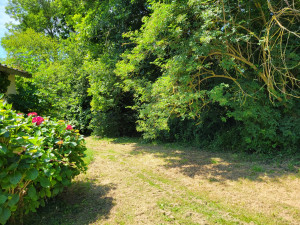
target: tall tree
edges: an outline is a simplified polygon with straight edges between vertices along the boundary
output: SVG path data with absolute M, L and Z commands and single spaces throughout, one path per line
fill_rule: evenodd
M 123 36 L 123 33 L 136 31 L 142 26 L 142 18 L 150 13 L 149 6 L 146 0 L 141 1 L 133 0 L 115 0 L 111 1 L 107 0 L 102 1 L 89 2 L 84 5 L 86 13 L 76 17 L 78 22 L 76 26 L 76 30 L 82 45 L 88 48 L 90 58 L 85 62 L 85 70 L 89 75 L 90 86 L 89 93 L 92 97 L 92 102 L 91 102 L 93 113 L 92 127 L 97 135 L 108 135 L 112 136 L 125 135 L 134 135 L 136 132 L 136 113 L 127 107 L 134 105 L 132 91 L 124 91 L 121 87 L 123 82 L 114 74 L 115 65 L 120 58 L 122 53 L 134 46 L 128 43 L 128 38 Z
M 81 0 L 72 0 L 68 1 L 64 0 L 9 0 L 6 9 L 6 13 L 16 20 L 18 24 L 13 26 L 15 29 L 23 31 L 27 30 L 29 28 L 33 29 L 37 32 L 41 32 L 52 37 L 59 37 L 66 38 L 70 36 L 70 32 L 74 31 L 72 24 L 68 22 L 72 17 L 80 5 Z

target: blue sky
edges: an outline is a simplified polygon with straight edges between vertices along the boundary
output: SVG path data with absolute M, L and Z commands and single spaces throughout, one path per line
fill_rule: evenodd
M 5 15 L 5 6 L 7 5 L 8 1 L 6 0 L 0 0 L 0 38 L 4 37 L 5 32 L 7 32 L 7 29 L 5 27 L 5 23 L 11 22 L 15 21 L 14 20 L 10 18 L 6 13 Z M 4 58 L 6 57 L 6 53 L 2 47 L 1 45 L 0 48 L 0 58 Z

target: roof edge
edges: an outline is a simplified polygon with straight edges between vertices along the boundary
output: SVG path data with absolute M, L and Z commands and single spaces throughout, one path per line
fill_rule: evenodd
M 29 73 L 25 71 L 20 70 L 7 67 L 6 65 L 0 64 L 0 71 L 5 72 L 9 74 L 16 75 L 28 78 L 32 78 L 32 75 Z

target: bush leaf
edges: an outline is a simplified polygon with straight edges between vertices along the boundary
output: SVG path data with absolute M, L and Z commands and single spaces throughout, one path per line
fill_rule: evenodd
M 15 185 L 20 182 L 21 178 L 22 178 L 22 174 L 19 172 L 17 172 L 11 176 L 10 179 L 10 183 Z
M 50 182 L 47 178 L 43 177 L 41 178 L 40 179 L 40 183 L 42 187 L 46 188 L 50 187 L 51 183 Z
M 8 202 L 8 206 L 12 207 L 18 203 L 19 199 L 19 195 L 18 194 L 14 194 L 10 200 Z
M 36 201 L 38 198 L 36 191 L 36 190 L 32 185 L 28 190 L 28 195 L 32 200 Z
M 39 174 L 37 169 L 33 168 L 31 169 L 27 172 L 26 177 L 31 180 L 35 180 L 38 176 L 38 174 Z
M 0 195 L 0 205 L 1 205 L 7 200 L 7 196 L 3 195 Z
M 3 212 L 0 214 L 0 222 L 1 224 L 5 224 L 10 217 L 11 215 L 11 211 L 9 209 L 5 208 L 1 211 Z

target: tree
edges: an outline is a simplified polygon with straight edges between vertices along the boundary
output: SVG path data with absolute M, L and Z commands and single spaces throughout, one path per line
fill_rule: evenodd
M 16 20 L 19 24 L 11 26 L 15 30 L 24 31 L 30 28 L 34 30 L 45 34 L 53 38 L 56 37 L 66 38 L 69 37 L 70 33 L 74 31 L 72 24 L 68 22 L 72 17 L 76 11 L 77 7 L 80 6 L 80 0 L 15 0 L 9 0 L 6 9 L 6 13 Z
M 125 39 L 122 38 L 122 33 L 139 28 L 142 24 L 141 19 L 148 12 L 146 1 L 104 1 L 100 2 L 59 0 L 53 1 L 40 1 L 12 0 L 7 8 L 9 14 L 19 21 L 18 25 L 12 26 L 11 33 L 2 41 L 9 54 L 7 63 L 17 65 L 22 68 L 34 73 L 34 82 L 38 88 L 38 95 L 51 103 L 52 114 L 62 118 L 71 119 L 82 131 L 86 131 L 91 118 L 90 107 L 91 98 L 95 117 L 93 121 L 97 124 L 101 118 L 97 115 L 108 118 L 107 123 L 110 119 L 105 114 L 114 114 L 118 125 L 113 127 L 124 127 L 113 133 L 117 135 L 135 133 L 135 120 L 133 115 L 125 116 L 133 112 L 126 108 L 127 104 L 132 104 L 132 98 L 130 93 L 123 93 L 121 88 L 116 85 L 118 79 L 113 72 L 116 61 L 120 58 L 120 54 L 131 46 L 123 45 Z M 100 90 L 98 86 L 104 86 L 99 82 L 105 80 L 106 87 Z M 103 105 L 97 105 L 99 98 L 106 99 L 100 103 Z M 97 74 L 93 71 L 97 65 Z M 92 97 L 88 97 L 88 90 Z M 103 70 L 109 71 L 102 74 Z
M 280 149 L 296 148 L 299 139 L 289 143 L 281 129 L 284 125 L 280 121 L 287 116 L 291 121 L 300 119 L 296 116 L 291 116 L 293 111 L 298 111 L 299 99 L 299 59 L 295 56 L 298 46 L 299 36 L 296 31 L 299 12 L 294 4 L 288 4 L 284 1 L 202 1 L 189 0 L 185 1 L 159 2 L 151 4 L 153 12 L 150 17 L 144 20 L 144 24 L 140 32 L 127 33 L 136 46 L 130 51 L 123 55 L 123 60 L 118 62 L 115 73 L 123 80 L 125 90 L 135 90 L 136 108 L 139 114 L 138 130 L 142 132 L 145 138 L 154 139 L 164 135 L 173 140 L 189 141 L 193 139 L 200 144 L 207 141 L 219 147 L 234 148 L 241 146 L 246 150 L 253 151 L 269 151 Z M 285 123 L 290 125 L 284 127 L 291 131 L 296 128 L 284 119 Z M 181 133 L 173 133 L 174 129 L 181 130 Z M 228 133 L 235 137 L 228 140 Z
M 121 54 L 128 49 L 134 47 L 125 43 L 129 40 L 122 33 L 137 30 L 142 26 L 142 18 L 150 13 L 147 1 L 132 1 L 128 0 L 124 1 L 119 0 L 109 1 L 100 1 L 90 2 L 84 5 L 86 14 L 76 16 L 78 22 L 76 28 L 81 45 L 87 47 L 89 54 L 89 59 L 86 60 L 84 70 L 88 74 L 90 84 L 89 93 L 92 97 L 91 106 L 92 104 L 93 117 L 91 125 L 95 133 L 99 135 L 111 136 L 136 135 L 135 125 L 136 119 L 136 113 L 132 110 L 128 108 L 134 104 L 132 91 L 123 91 L 121 80 L 115 75 L 114 71 L 116 62 L 120 59 Z

